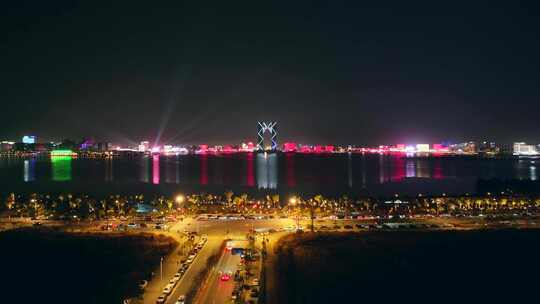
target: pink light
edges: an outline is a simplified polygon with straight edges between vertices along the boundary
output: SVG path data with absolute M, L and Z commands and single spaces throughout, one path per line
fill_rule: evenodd
M 448 152 L 449 150 L 450 149 L 446 146 L 441 145 L 443 144 L 433 144 L 433 150 L 437 152 Z
M 231 153 L 238 152 L 237 149 L 234 148 L 230 145 L 225 145 L 222 150 L 223 153 Z
M 154 153 L 160 153 L 161 149 L 161 147 L 159 146 L 154 146 L 153 148 L 152 146 L 151 152 Z
M 299 151 L 301 153 L 311 153 L 312 151 L 311 147 L 307 146 L 302 146 Z
M 160 173 L 159 160 L 159 156 L 160 155 L 156 154 L 154 155 L 153 156 L 152 166 L 153 172 L 153 184 L 159 184 L 160 182 Z
M 246 182 L 247 186 L 251 187 L 255 186 L 254 167 L 254 158 L 253 153 L 248 153 L 247 156 L 247 169 Z
M 206 154 L 202 154 L 200 160 L 201 158 L 201 170 L 200 183 L 203 185 L 207 185 L 208 183 L 208 159 Z
M 286 177 L 287 185 L 288 187 L 292 187 L 296 186 L 295 172 L 294 169 L 295 168 L 294 161 L 294 155 L 290 154 L 287 154 L 285 159 L 286 161 Z
M 208 151 L 208 145 L 204 144 L 200 145 L 199 144 L 199 149 L 194 153 L 198 154 L 206 154 Z
M 319 145 L 318 145 L 314 147 L 313 152 L 319 154 L 325 152 L 324 147 Z
M 297 144 L 293 142 L 287 142 L 283 144 L 283 152 L 296 152 L 297 148 Z

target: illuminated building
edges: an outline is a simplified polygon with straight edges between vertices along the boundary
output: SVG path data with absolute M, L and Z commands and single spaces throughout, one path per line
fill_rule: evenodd
M 277 140 L 277 122 L 258 122 L 257 131 L 257 150 L 261 151 L 263 150 L 267 150 L 268 148 L 274 152 L 277 148 L 278 143 Z M 269 147 L 265 146 L 265 143 L 264 136 L 268 131 L 270 135 L 271 146 Z
M 0 152 L 7 152 L 12 150 L 15 143 L 13 142 L 6 141 L 2 141 L 1 143 L 0 141 Z
M 478 152 L 480 153 L 491 154 L 495 154 L 500 152 L 500 148 L 493 142 L 492 142 L 485 141 L 480 144 L 479 143 Z
M 534 145 L 529 145 L 524 142 L 515 142 L 513 145 L 513 154 L 516 155 L 539 155 L 538 151 Z
M 27 144 L 35 144 L 36 142 L 36 138 L 37 137 L 33 136 L 26 135 L 22 137 L 22 143 Z
M 449 151 L 453 153 L 460 154 L 474 154 L 478 151 L 476 151 L 476 146 L 475 142 L 465 142 L 467 143 L 454 144 L 449 147 Z
M 287 142 L 283 144 L 283 152 L 296 152 L 297 148 L 297 143 Z
M 67 150 L 68 149 L 64 150 L 54 150 L 50 152 L 51 157 L 58 157 L 67 156 L 71 157 L 72 156 L 76 156 L 77 154 L 71 150 Z
M 442 153 L 449 152 L 449 148 L 446 146 L 442 144 L 433 144 L 433 146 L 432 147 L 434 152 L 438 153 Z
M 209 149 L 208 145 L 204 144 L 201 144 L 195 152 L 197 154 L 204 154 L 208 153 Z
M 242 143 L 239 150 L 241 152 L 253 152 L 255 149 L 255 145 L 251 142 L 247 142 L 249 143 Z
M 429 152 L 430 152 L 430 149 L 429 144 L 417 144 L 416 147 L 416 152 L 424 153 Z
M 139 143 L 138 149 L 140 152 L 144 152 L 149 151 L 150 147 L 150 143 L 147 141 L 143 141 Z

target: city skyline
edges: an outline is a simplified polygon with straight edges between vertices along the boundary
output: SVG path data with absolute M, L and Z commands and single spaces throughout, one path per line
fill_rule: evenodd
M 53 4 L 13 5 L 2 10 L 2 31 L 6 40 L 1 54 L 4 89 L 2 93 L 3 121 L 0 138 L 18 138 L 25 134 L 35 134 L 41 138 L 75 138 L 86 136 L 121 143 L 136 142 L 144 138 L 161 142 L 216 143 L 239 142 L 253 138 L 255 121 L 279 120 L 283 140 L 320 143 L 374 145 L 383 143 L 482 140 L 539 142 L 536 113 L 540 110 L 538 99 L 538 36 L 539 21 L 528 13 L 535 8 L 518 3 L 488 7 L 478 4 L 444 6 L 428 3 L 362 7 L 354 2 L 330 6 L 310 2 L 280 3 L 218 4 L 207 6 L 181 2 L 166 8 L 113 4 L 104 9 L 95 4 L 83 5 L 60 1 Z

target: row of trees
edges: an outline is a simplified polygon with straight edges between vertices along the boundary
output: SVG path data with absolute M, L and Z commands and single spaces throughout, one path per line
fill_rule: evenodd
M 39 217 L 43 216 L 99 219 L 122 216 L 135 216 L 141 208 L 159 215 L 165 215 L 179 212 L 195 214 L 209 212 L 242 213 L 271 213 L 280 212 L 302 216 L 321 216 L 336 215 L 341 216 L 407 214 L 429 214 L 437 216 L 443 214 L 454 215 L 458 214 L 512 212 L 534 212 L 540 208 L 540 198 L 514 197 L 471 197 L 467 196 L 459 197 L 418 197 L 414 199 L 406 200 L 395 199 L 387 201 L 382 201 L 371 198 L 359 199 L 354 200 L 345 195 L 338 198 L 329 198 L 319 195 L 305 198 L 298 196 L 293 196 L 285 199 L 276 194 L 266 196 L 262 199 L 254 199 L 243 193 L 236 195 L 231 191 L 226 191 L 223 195 L 203 194 L 180 195 L 173 197 L 160 196 L 148 200 L 142 195 L 123 196 L 114 194 L 104 198 L 96 198 L 86 195 L 63 194 L 55 196 L 44 194 L 17 195 L 13 192 L 8 195 L 3 206 L 4 212 L 11 216 Z

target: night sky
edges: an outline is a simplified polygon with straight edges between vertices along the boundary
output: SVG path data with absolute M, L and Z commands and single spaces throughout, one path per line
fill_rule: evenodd
M 275 120 L 279 123 L 280 139 L 323 144 L 377 144 L 480 140 L 540 142 L 539 120 L 540 106 L 540 21 L 538 8 L 524 2 L 468 1 L 461 4 L 454 1 L 369 1 L 370 6 L 361 6 L 365 1 L 192 1 L 173 1 L 171 6 L 154 7 L 155 1 L 126 2 L 100 6 L 93 0 L 80 5 L 75 1 L 10 1 L 10 7 L 4 1 L 0 8 L 2 42 L 0 47 L 1 105 L 0 140 L 17 139 L 24 134 L 35 134 L 42 140 L 88 137 L 122 143 L 133 143 L 144 139 L 183 143 L 237 143 L 243 140 L 255 140 L 257 120 Z

